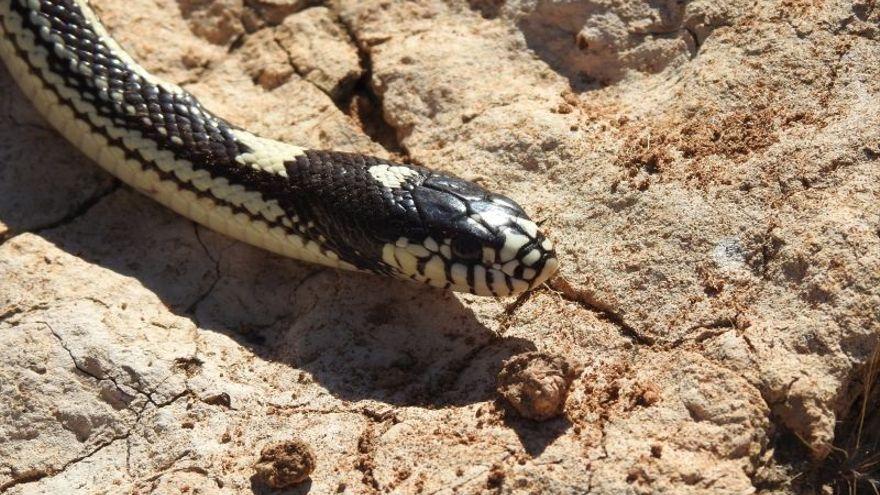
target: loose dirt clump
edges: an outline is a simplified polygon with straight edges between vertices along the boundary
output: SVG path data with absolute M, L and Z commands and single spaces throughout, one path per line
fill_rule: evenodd
M 523 417 L 539 421 L 548 420 L 561 414 L 566 400 L 571 383 L 576 375 L 574 367 L 563 358 L 536 352 L 528 352 L 514 357 L 505 362 L 498 376 L 498 392 Z
M 260 459 L 255 466 L 255 479 L 269 487 L 277 489 L 287 488 L 305 481 L 314 470 L 316 465 L 316 458 L 311 446 L 299 440 L 294 439 L 269 445 L 263 448 Z

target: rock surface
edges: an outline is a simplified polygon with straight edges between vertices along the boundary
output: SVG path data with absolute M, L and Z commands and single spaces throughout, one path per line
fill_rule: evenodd
M 0 454 L 0 493 L 250 493 L 254 466 L 266 445 L 296 437 L 315 449 L 316 468 L 297 493 L 713 493 L 810 493 L 792 483 L 799 460 L 823 459 L 835 443 L 835 420 L 846 415 L 858 392 L 856 383 L 880 336 L 880 8 L 869 1 L 418 0 L 338 0 L 324 4 L 296 0 L 91 0 L 113 34 L 146 68 L 193 91 L 211 110 L 263 135 L 316 147 L 396 155 L 462 175 L 520 200 L 554 237 L 563 260 L 562 276 L 526 299 L 496 301 L 436 292 L 369 276 L 336 272 L 271 256 L 193 225 L 118 184 L 47 129 L 0 68 Z M 495 376 L 510 357 L 531 351 L 560 356 L 580 369 L 560 418 L 538 424 L 518 417 L 496 402 Z M 321 43 L 312 47 L 286 44 L 305 20 Z

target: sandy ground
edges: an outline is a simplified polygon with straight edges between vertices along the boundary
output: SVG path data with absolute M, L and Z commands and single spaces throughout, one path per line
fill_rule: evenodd
M 267 445 L 294 440 L 314 456 L 298 463 L 315 471 L 288 493 L 513 493 L 682 494 L 815 493 L 827 479 L 807 475 L 835 449 L 835 424 L 857 406 L 864 369 L 880 337 L 880 12 L 872 0 L 651 0 L 341 0 L 325 3 L 296 0 L 91 0 L 113 34 L 145 67 L 193 92 L 210 108 L 240 126 L 309 147 L 362 151 L 450 171 L 518 199 L 557 242 L 563 265 L 560 276 L 527 298 L 494 300 L 449 294 L 365 275 L 342 273 L 272 256 L 194 225 L 118 184 L 50 131 L 0 68 L 0 463 L 0 493 L 270 493 L 256 467 Z M 495 380 L 506 361 L 529 352 L 568 364 L 571 384 L 561 416 L 533 422 L 499 395 Z

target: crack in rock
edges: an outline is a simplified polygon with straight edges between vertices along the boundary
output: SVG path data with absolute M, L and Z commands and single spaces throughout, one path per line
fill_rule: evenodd
M 197 327 L 201 327 L 197 313 L 199 305 L 211 294 L 222 277 L 220 263 L 220 257 L 215 258 L 211 253 L 209 249 L 202 239 L 200 232 L 199 225 L 193 222 L 194 231 L 196 238 L 206 255 L 214 264 L 214 277 L 208 288 L 197 297 L 183 312 L 189 315 Z
M 85 200 L 82 204 L 70 211 L 59 219 L 28 229 L 20 231 L 10 231 L 0 234 L 0 245 L 20 235 L 28 233 L 37 234 L 50 230 L 65 226 L 73 222 L 86 215 L 105 198 L 118 190 L 121 186 L 121 182 L 114 178 L 110 186 L 100 191 L 93 196 Z
M 626 323 L 622 315 L 618 312 L 595 300 L 584 291 L 574 287 L 560 275 L 549 282 L 548 286 L 555 291 L 564 299 L 578 304 L 596 314 L 602 319 L 616 326 L 619 330 L 620 334 L 632 342 L 639 345 L 653 346 L 655 342 L 654 338 L 643 334 L 633 327 Z
M 52 468 L 45 470 L 39 470 L 30 472 L 26 475 L 12 480 L 0 486 L 0 493 L 4 493 L 14 486 L 18 486 L 39 481 L 49 477 L 53 477 L 63 473 L 70 467 L 97 454 L 104 449 L 110 446 L 119 440 L 126 439 L 131 435 L 131 429 L 124 434 L 115 436 L 109 440 L 102 443 L 89 452 L 81 456 L 76 457 L 68 461 L 59 468 Z
M 149 404 L 159 409 L 167 406 L 177 401 L 182 397 L 193 393 L 187 388 L 176 394 L 166 401 L 161 402 L 157 402 L 153 396 L 156 390 L 147 391 L 128 384 L 124 386 L 119 383 L 117 378 L 111 375 L 99 376 L 91 372 L 80 364 L 73 352 L 66 344 L 63 339 L 54 329 L 50 324 L 44 321 L 36 322 L 46 326 L 62 347 L 69 355 L 73 363 L 76 370 L 97 381 L 97 382 L 108 381 L 114 385 L 118 392 L 130 397 L 132 395 L 125 389 L 127 388 L 132 390 L 144 397 Z M 139 411 L 131 408 L 127 408 L 131 411 L 139 418 L 141 413 L 147 408 L 146 404 Z
M 157 402 L 152 395 L 154 392 L 148 392 L 135 387 L 128 387 L 145 398 L 147 402 L 139 410 L 131 407 L 126 408 L 135 415 L 133 423 L 128 427 L 124 433 L 118 434 L 96 446 L 91 450 L 66 462 L 60 467 L 52 467 L 45 469 L 30 470 L 20 475 L 0 486 L 0 493 L 4 493 L 15 486 L 37 482 L 49 477 L 53 477 L 63 473 L 72 466 L 84 460 L 94 456 L 106 448 L 121 440 L 127 440 L 126 464 L 130 472 L 131 443 L 129 439 L 134 434 L 134 430 L 143 418 L 143 414 L 150 405 L 158 410 L 171 405 L 183 397 L 192 396 L 201 401 L 188 387 L 165 401 Z M 37 321 L 46 327 L 70 357 L 76 370 L 93 379 L 97 382 L 108 381 L 114 385 L 120 393 L 131 396 L 117 381 L 114 377 L 110 376 L 101 377 L 96 375 L 83 367 L 72 351 L 50 324 L 44 321 Z M 175 463 L 193 452 L 187 450 L 173 462 Z
M 105 198 L 120 189 L 121 183 L 119 180 L 114 178 L 110 186 L 83 202 L 81 205 L 58 220 L 29 230 L 30 233 L 39 234 L 45 231 L 65 226 L 88 214 L 89 211 L 100 203 Z
M 336 12 L 336 22 L 343 28 L 357 50 L 358 56 L 363 72 L 360 79 L 356 82 L 347 100 L 347 104 L 339 108 L 356 121 L 364 134 L 384 149 L 391 155 L 405 162 L 409 162 L 413 160 L 409 151 L 400 140 L 400 130 L 390 123 L 384 114 L 384 107 L 382 95 L 377 92 L 371 83 L 373 74 L 373 61 L 370 47 L 360 40 L 354 27 Z

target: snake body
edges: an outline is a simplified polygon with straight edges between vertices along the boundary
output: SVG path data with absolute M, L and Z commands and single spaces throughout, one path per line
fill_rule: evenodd
M 558 262 L 551 244 L 516 202 L 451 175 L 361 154 L 314 150 L 256 136 L 207 111 L 190 93 L 151 74 L 133 60 L 107 32 L 85 0 L 0 0 L 0 57 L 25 94 L 55 129 L 85 154 L 122 181 L 190 219 L 229 236 L 295 259 L 343 269 L 365 271 L 480 295 L 501 296 L 524 292 L 544 282 L 557 270 Z

